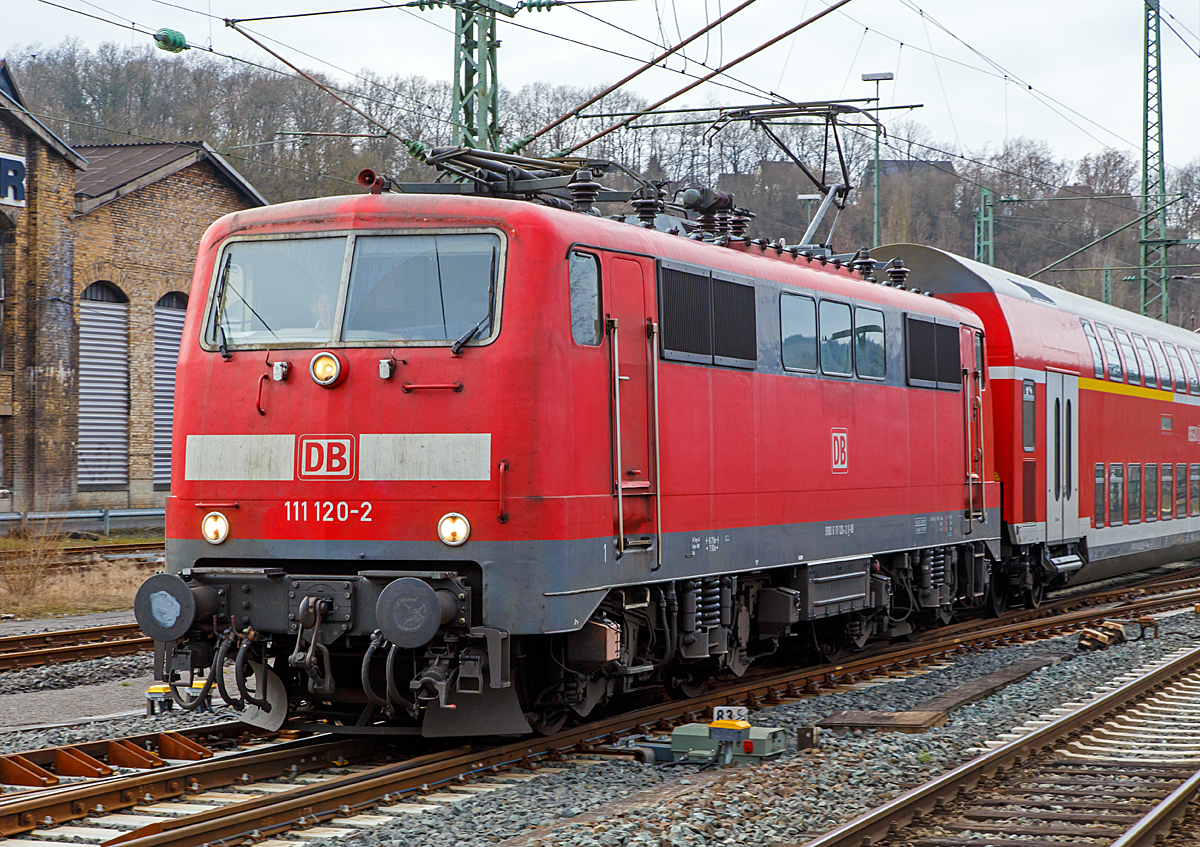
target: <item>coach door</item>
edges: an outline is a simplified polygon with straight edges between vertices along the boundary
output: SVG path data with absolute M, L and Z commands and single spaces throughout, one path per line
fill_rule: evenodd
M 655 532 L 655 472 L 652 439 L 651 397 L 653 358 L 648 323 L 645 271 L 641 263 L 632 258 L 612 257 L 609 266 L 609 304 L 607 325 L 612 373 L 614 532 L 619 552 L 652 548 Z
M 983 355 L 982 336 L 970 327 L 963 324 L 959 331 L 959 337 L 963 395 L 965 480 L 966 503 L 965 508 L 967 533 L 972 532 L 977 524 L 983 521 L 985 516 L 984 490 L 983 415 L 982 405 Z
M 1049 545 L 1078 537 L 1079 514 L 1078 501 L 1078 376 L 1050 370 L 1046 371 L 1046 423 L 1047 427 L 1046 450 L 1046 540 Z

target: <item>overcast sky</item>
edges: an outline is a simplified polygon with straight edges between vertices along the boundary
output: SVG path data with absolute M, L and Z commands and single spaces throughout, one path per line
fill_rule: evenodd
M 671 105 L 757 102 L 756 87 L 797 100 L 871 97 L 875 84 L 861 81 L 862 73 L 893 72 L 896 81 L 881 83 L 882 104 L 923 104 L 912 113 L 894 112 L 886 120 L 916 120 L 928 128 L 937 142 L 971 152 L 1002 147 L 1006 138 L 1024 136 L 1047 141 L 1058 155 L 1076 158 L 1111 146 L 1140 154 L 1143 86 L 1143 4 L 1134 0 L 964 2 L 960 0 L 855 0 L 730 71 L 724 81 L 749 93 L 706 85 Z M 615 81 L 636 66 L 636 62 L 563 40 L 569 39 L 646 60 L 655 50 L 646 40 L 675 43 L 742 0 L 611 0 L 544 12 L 522 11 L 501 25 L 500 80 L 507 88 L 542 82 L 591 85 Z M 149 43 L 148 36 L 129 30 L 129 23 L 180 30 L 195 44 L 262 61 L 270 59 L 220 20 L 382 4 L 382 0 L 177 0 L 53 0 L 60 5 L 123 23 L 124 29 L 32 0 L 6 0 L 1 48 L 9 52 L 35 44 L 52 47 L 71 35 L 92 46 L 108 40 L 131 45 Z M 381 9 L 377 11 L 254 23 L 247 26 L 286 45 L 281 52 L 296 63 L 345 78 L 362 69 L 449 79 L 452 71 L 454 16 L 449 10 Z M 1200 0 L 1163 0 L 1163 79 L 1167 162 L 1180 167 L 1200 157 Z M 827 0 L 757 0 L 722 26 L 721 34 L 699 40 L 687 50 L 689 58 L 717 68 L 828 6 Z M 652 70 L 633 82 L 634 89 L 649 98 L 663 97 L 689 81 L 671 70 Z M 675 57 L 669 68 L 680 70 L 685 64 Z M 52 104 L 29 104 L 52 113 Z M 708 72 L 691 61 L 689 71 Z

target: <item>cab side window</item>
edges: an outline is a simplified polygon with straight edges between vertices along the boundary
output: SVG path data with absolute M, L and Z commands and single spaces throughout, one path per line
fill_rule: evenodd
M 572 252 L 569 257 L 571 324 L 572 335 L 576 343 L 595 347 L 602 339 L 600 303 L 600 277 L 598 257 L 588 253 Z

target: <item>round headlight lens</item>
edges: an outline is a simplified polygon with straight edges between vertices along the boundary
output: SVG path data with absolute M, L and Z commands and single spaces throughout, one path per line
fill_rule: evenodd
M 331 386 L 338 380 L 342 369 L 340 361 L 334 354 L 327 352 L 321 352 L 312 359 L 310 365 L 310 373 L 317 384 L 324 386 Z
M 201 527 L 202 533 L 208 542 L 214 544 L 219 544 L 227 539 L 229 532 L 229 521 L 222 513 L 214 511 L 206 514 L 202 520 Z
M 459 546 L 466 542 L 470 534 L 470 525 L 468 521 L 463 515 L 456 513 L 448 513 L 439 520 L 437 528 L 438 535 L 441 541 L 449 546 Z

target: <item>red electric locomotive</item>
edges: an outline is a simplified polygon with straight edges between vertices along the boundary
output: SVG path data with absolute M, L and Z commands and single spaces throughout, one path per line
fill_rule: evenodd
M 983 324 L 969 309 L 906 289 L 902 266 L 884 273 L 866 256 L 850 267 L 791 248 L 732 237 L 690 237 L 652 198 L 630 222 L 512 199 L 387 193 L 290 203 L 226 216 L 209 228 L 199 251 L 178 369 L 166 572 L 145 582 L 135 602 L 139 623 L 159 644 L 156 672 L 187 707 L 186 678 L 201 676 L 250 722 L 446 736 L 549 731 L 621 693 L 659 684 L 684 693 L 795 643 L 823 653 L 949 619 L 955 610 L 986 607 L 991 570 L 1002 566 L 1001 484 L 1012 463 L 995 463 Z M 575 205 L 588 212 L 597 187 L 583 170 Z M 237 690 L 221 671 L 232 661 Z

